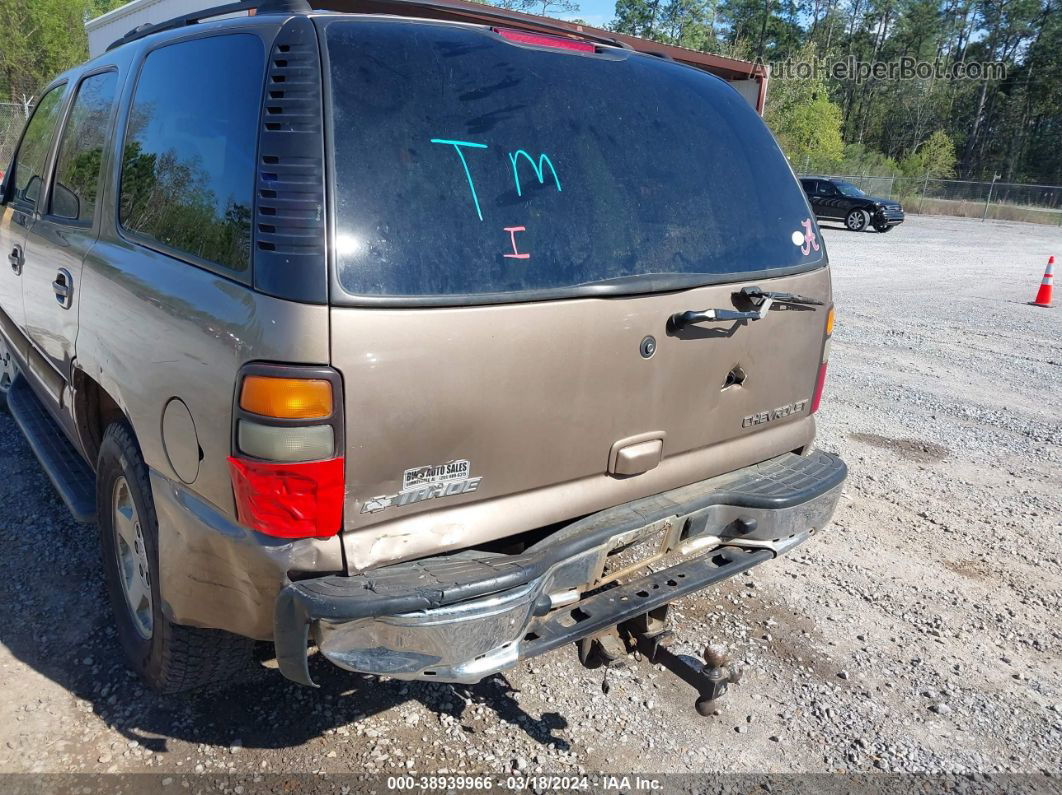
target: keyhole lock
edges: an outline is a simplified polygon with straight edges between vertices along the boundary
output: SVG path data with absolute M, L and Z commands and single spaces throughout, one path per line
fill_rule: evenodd
M 728 372 L 722 388 L 724 390 L 734 386 L 739 386 L 743 384 L 747 376 L 744 370 L 739 366 L 735 366 Z

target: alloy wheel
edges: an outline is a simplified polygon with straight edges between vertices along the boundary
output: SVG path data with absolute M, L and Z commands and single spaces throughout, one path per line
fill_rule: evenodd
M 125 476 L 119 476 L 115 483 L 112 494 L 112 526 L 115 538 L 114 545 L 122 588 L 134 627 L 140 636 L 146 640 L 151 639 L 153 632 L 153 606 L 149 562 L 139 515 Z

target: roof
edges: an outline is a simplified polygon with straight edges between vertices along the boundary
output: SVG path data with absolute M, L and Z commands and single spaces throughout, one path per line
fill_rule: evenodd
M 543 16 L 504 9 L 468 0 L 309 0 L 313 10 L 395 15 L 489 24 L 507 20 L 519 27 L 551 33 L 566 32 L 572 35 L 613 41 L 620 45 L 670 58 L 711 72 L 729 80 L 752 79 L 765 80 L 769 73 L 764 65 L 653 41 L 639 37 Z M 85 28 L 90 34 L 129 18 L 130 24 L 122 33 L 146 21 L 154 23 L 201 11 L 216 3 L 202 0 L 133 0 L 85 23 Z
M 579 37 L 654 55 L 706 71 L 728 81 L 762 114 L 769 72 L 764 65 L 676 46 L 573 22 L 505 9 L 469 0 L 308 0 L 247 0 L 209 8 L 212 0 L 133 0 L 127 4 L 85 23 L 91 50 L 97 53 L 153 33 L 203 21 L 235 16 L 246 18 L 255 7 L 269 5 L 273 12 L 292 13 L 300 9 L 326 13 L 331 12 L 387 15 L 492 26 L 500 25 L 533 32 Z
M 742 79 L 766 80 L 769 71 L 765 65 L 698 51 L 678 46 L 663 44 L 647 39 L 548 17 L 504 9 L 466 0 L 392 0 L 309 0 L 314 9 L 366 13 L 391 14 L 484 24 L 498 23 L 500 17 L 510 19 L 522 28 L 537 29 L 545 33 L 556 33 L 560 29 L 574 35 L 583 35 L 599 39 L 610 39 L 634 49 L 659 55 L 709 71 L 729 80 Z

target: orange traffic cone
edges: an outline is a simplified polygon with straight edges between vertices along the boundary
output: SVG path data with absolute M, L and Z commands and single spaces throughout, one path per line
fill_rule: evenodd
M 1055 259 L 1053 255 L 1050 256 L 1047 264 L 1045 273 L 1035 300 L 1031 304 L 1036 306 L 1048 308 L 1052 307 L 1053 277 L 1054 263 Z

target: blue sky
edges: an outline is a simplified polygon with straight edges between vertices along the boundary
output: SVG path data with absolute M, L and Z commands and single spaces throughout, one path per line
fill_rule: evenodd
M 561 19 L 579 18 L 596 27 L 603 27 L 614 18 L 615 0 L 575 0 L 581 9 L 578 13 L 570 14 L 556 14 Z

